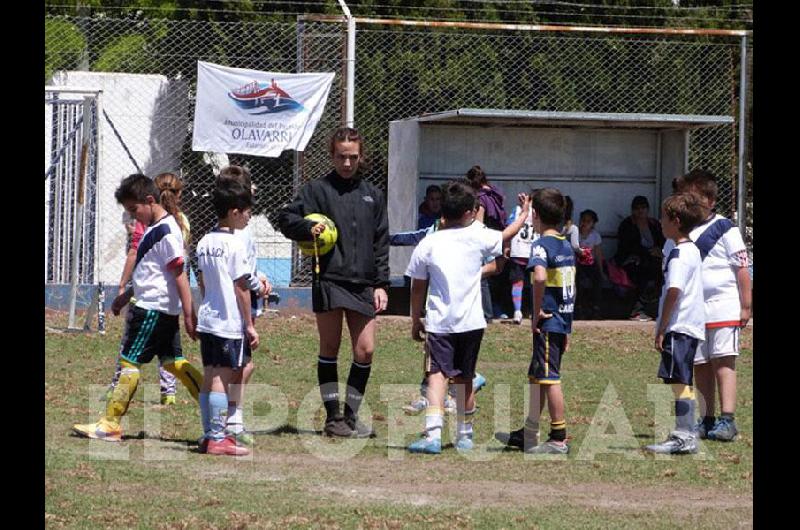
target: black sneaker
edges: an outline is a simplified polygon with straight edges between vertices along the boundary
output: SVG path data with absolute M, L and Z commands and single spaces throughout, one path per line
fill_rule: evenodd
M 524 450 L 529 449 L 538 445 L 538 433 L 528 432 L 527 435 L 528 440 L 525 440 L 526 437 L 525 428 L 524 428 L 508 433 L 496 433 L 495 438 L 502 443 L 510 447 L 515 447 Z
M 349 438 L 353 436 L 353 431 L 347 424 L 343 415 L 339 414 L 327 419 L 324 428 L 324 433 L 326 436 L 335 437 Z
M 352 431 L 350 437 L 357 438 L 368 438 L 372 436 L 373 432 L 372 428 L 366 425 L 359 420 L 357 416 L 352 416 L 348 417 L 344 417 L 344 421 L 349 429 Z

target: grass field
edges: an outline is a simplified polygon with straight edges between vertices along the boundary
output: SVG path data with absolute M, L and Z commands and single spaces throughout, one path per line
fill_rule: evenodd
M 112 375 L 123 319 L 110 316 L 107 335 L 64 333 L 66 314 L 46 311 L 45 457 L 46 523 L 51 528 L 393 528 L 601 528 L 748 527 L 753 525 L 752 370 L 752 325 L 742 335 L 743 352 L 738 363 L 739 380 L 737 422 L 741 434 L 733 444 L 706 442 L 697 456 L 655 458 L 640 449 L 671 427 L 669 392 L 655 376 L 659 358 L 651 346 L 653 323 L 575 323 L 571 349 L 562 364 L 571 452 L 568 457 L 535 458 L 504 449 L 493 438 L 494 431 L 516 429 L 522 422 L 530 339 L 529 320 L 522 326 L 491 324 L 484 338 L 478 369 L 489 381 L 478 395 L 479 412 L 475 424 L 476 453 L 468 459 L 449 446 L 438 456 L 406 454 L 402 449 L 422 429 L 424 418 L 404 416 L 398 409 L 414 396 L 421 374 L 421 348 L 410 339 L 408 318 L 380 317 L 375 359 L 366 398 L 377 436 L 369 440 L 328 441 L 312 431 L 320 425 L 316 379 L 316 334 L 312 315 L 274 315 L 257 323 L 263 346 L 256 352 L 249 429 L 257 431 L 253 457 L 239 460 L 196 453 L 196 440 L 201 434 L 198 408 L 185 389 L 179 388 L 177 406 L 159 406 L 156 363 L 144 366 L 140 387 L 128 412 L 124 443 L 114 444 L 73 437 L 70 425 L 94 420 L 104 404 L 98 399 Z M 350 360 L 349 341 L 343 341 L 339 367 L 340 380 L 345 382 Z M 184 337 L 184 353 L 199 366 L 199 345 Z M 545 412 L 541 424 L 544 438 L 549 427 Z M 443 440 L 450 439 L 448 420 Z

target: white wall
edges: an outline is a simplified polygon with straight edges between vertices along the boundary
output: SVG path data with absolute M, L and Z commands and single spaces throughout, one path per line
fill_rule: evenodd
M 188 131 L 189 110 L 187 84 L 183 81 L 168 80 L 165 76 L 116 73 L 79 72 L 56 72 L 52 85 L 82 87 L 102 90 L 102 106 L 112 121 L 142 171 L 149 176 L 166 171 L 175 171 L 179 168 L 180 152 Z M 96 277 L 99 281 L 118 282 L 125 257 L 126 232 L 122 222 L 124 212 L 114 199 L 114 192 L 122 179 L 137 170 L 104 117 L 100 114 L 98 121 L 101 127 L 101 138 L 98 186 L 98 253 Z

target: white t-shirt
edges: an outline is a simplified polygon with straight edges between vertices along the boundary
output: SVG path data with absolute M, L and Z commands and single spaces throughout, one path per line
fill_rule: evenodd
M 601 244 L 602 239 L 599 233 L 593 228 L 586 237 L 581 236 L 579 240 L 580 246 L 586 248 L 592 248 L 592 249 L 596 246 Z
M 517 234 L 511 239 L 510 246 L 510 256 L 513 258 L 522 258 L 529 259 L 531 254 L 531 246 L 534 241 L 539 238 L 539 234 L 534 231 L 532 224 L 533 214 L 532 216 L 532 206 L 529 210 L 528 216 L 523 226 Z M 516 205 L 514 214 L 509 220 L 509 224 L 518 218 L 521 212 L 521 207 Z
M 706 320 L 706 327 L 720 327 L 720 324 L 731 326 L 740 322 L 741 309 L 736 272 L 742 265 L 739 253 L 746 252 L 746 246 L 739 230 L 729 219 L 715 214 L 711 219 L 696 227 L 689 235 L 701 252 Z M 668 255 L 674 243 L 668 239 L 664 247 L 664 255 Z
M 405 274 L 415 279 L 429 280 L 429 291 L 426 308 L 425 331 L 436 333 L 459 333 L 486 328 L 486 323 L 482 310 L 480 285 L 482 264 L 485 259 L 502 255 L 502 232 L 482 227 L 473 223 L 470 227 L 441 229 L 423 239 L 414 250 Z
M 682 333 L 701 340 L 705 339 L 705 313 L 703 299 L 702 264 L 700 252 L 693 242 L 687 241 L 676 246 L 663 258 L 664 284 L 660 300 L 656 329 L 660 329 L 664 299 L 669 288 L 677 287 L 681 291 L 665 331 Z
M 573 250 L 573 251 L 577 251 L 580 246 L 579 242 L 580 236 L 579 232 L 579 228 L 576 224 L 571 224 L 569 228 L 564 227 L 561 232 L 561 233 L 569 242 Z
M 243 230 L 235 230 L 235 234 L 241 241 L 247 253 L 247 259 L 251 266 L 249 282 L 250 291 L 260 291 L 261 282 L 260 282 L 257 270 L 257 264 L 256 245 L 249 223 Z M 255 317 L 260 316 L 263 312 L 263 299 L 259 297 L 255 304 L 251 303 L 251 315 Z M 255 296 L 251 292 L 251 297 Z
M 174 271 L 168 266 L 175 260 L 184 257 L 184 243 L 180 228 L 172 215 L 167 215 L 146 229 L 138 245 L 136 263 L 132 277 L 135 305 L 144 309 L 157 311 L 172 315 L 178 315 L 181 311 L 181 304 L 176 285 Z
M 238 339 L 243 338 L 243 322 L 235 296 L 234 281 L 240 278 L 248 276 L 251 272 L 247 251 L 240 238 L 229 232 L 217 228 L 210 232 L 199 241 L 196 251 L 198 267 L 201 272 L 204 286 L 204 298 L 198 310 L 197 331 L 209 333 L 224 338 Z

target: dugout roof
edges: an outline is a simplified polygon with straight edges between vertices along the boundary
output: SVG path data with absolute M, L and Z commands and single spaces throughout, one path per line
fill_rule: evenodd
M 411 117 L 401 121 L 434 122 L 452 124 L 478 124 L 525 125 L 559 127 L 626 128 L 669 129 L 690 129 L 733 124 L 735 119 L 731 116 L 666 114 L 567 112 L 463 108 Z

